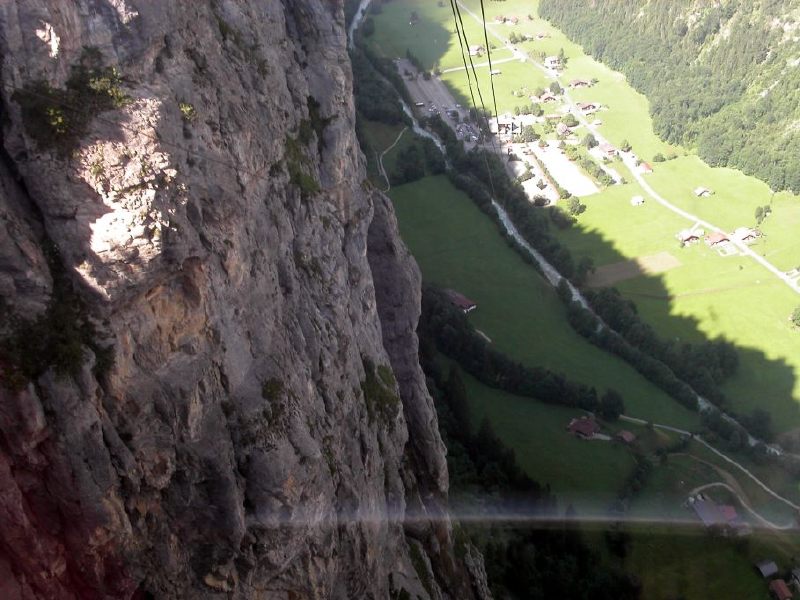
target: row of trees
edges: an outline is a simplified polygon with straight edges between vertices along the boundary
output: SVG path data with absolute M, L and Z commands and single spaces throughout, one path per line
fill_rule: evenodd
M 598 290 L 584 290 L 584 295 L 594 310 L 610 327 L 621 335 L 630 344 L 645 354 L 663 362 L 679 377 L 690 384 L 699 393 L 719 406 L 726 405 L 725 397 L 719 387 L 725 380 L 736 374 L 739 364 L 738 353 L 732 344 L 721 339 L 694 344 L 680 343 L 671 339 L 660 338 L 649 324 L 641 319 L 633 302 L 626 299 L 614 288 L 605 288 Z

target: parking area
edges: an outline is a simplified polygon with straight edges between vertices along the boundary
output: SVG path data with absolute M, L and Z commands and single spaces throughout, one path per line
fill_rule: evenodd
M 578 165 L 570 160 L 558 147 L 559 141 L 551 140 L 544 149 L 537 144 L 532 144 L 533 151 L 536 156 L 546 167 L 557 182 L 572 195 L 579 197 L 588 196 L 599 192 L 598 188 L 592 180 L 582 172 Z

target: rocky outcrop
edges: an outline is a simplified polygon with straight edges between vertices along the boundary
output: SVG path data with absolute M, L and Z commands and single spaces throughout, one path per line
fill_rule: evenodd
M 0 4 L 4 127 L 0 197 L 0 291 L 3 301 L 0 403 L 0 598 L 386 598 L 390 597 L 469 598 L 482 588 L 455 554 L 446 517 L 447 472 L 433 408 L 416 356 L 420 275 L 399 237 L 390 203 L 365 185 L 363 161 L 354 134 L 352 87 L 341 5 L 326 0 L 153 2 L 142 0 L 14 0 Z

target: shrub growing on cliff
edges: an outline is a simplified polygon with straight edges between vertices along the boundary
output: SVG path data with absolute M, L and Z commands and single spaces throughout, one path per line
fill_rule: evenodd
M 369 358 L 362 358 L 365 374 L 365 378 L 361 385 L 369 418 L 372 422 L 379 416 L 385 424 L 392 422 L 396 416 L 400 401 L 394 391 L 394 377 L 389 367 L 383 365 L 375 366 Z
M 42 149 L 55 148 L 67 155 L 77 144 L 86 131 L 93 118 L 102 112 L 122 107 L 131 100 L 121 90 L 122 77 L 115 67 L 101 67 L 99 52 L 86 48 L 78 65 L 74 65 L 63 89 L 51 87 L 45 80 L 36 81 L 14 92 L 12 98 L 20 107 L 25 131 Z

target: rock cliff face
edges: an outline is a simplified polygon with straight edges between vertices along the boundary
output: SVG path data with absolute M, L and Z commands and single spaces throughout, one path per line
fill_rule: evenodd
M 447 470 L 433 406 L 417 361 L 416 323 L 419 313 L 419 272 L 399 238 L 390 203 L 365 185 L 363 161 L 355 138 L 351 72 L 346 52 L 342 6 L 338 0 L 10 0 L 0 4 L 3 151 L 0 162 L 0 334 L 0 598 L 466 598 L 483 596 L 480 557 L 470 548 L 454 551 L 446 518 Z

